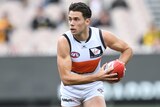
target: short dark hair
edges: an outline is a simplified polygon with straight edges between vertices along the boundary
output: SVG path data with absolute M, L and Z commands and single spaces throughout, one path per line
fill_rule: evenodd
M 71 3 L 70 7 L 69 8 L 69 12 L 72 11 L 77 11 L 81 12 L 84 18 L 91 18 L 92 12 L 89 6 L 88 7 L 85 3 L 81 2 L 76 2 L 78 3 Z

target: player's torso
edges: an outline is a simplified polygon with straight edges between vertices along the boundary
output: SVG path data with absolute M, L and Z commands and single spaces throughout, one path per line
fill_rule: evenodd
M 89 39 L 88 37 L 87 41 L 79 41 L 74 38 L 70 31 L 69 31 L 65 33 L 68 38 L 69 42 L 71 51 L 70 56 L 71 54 L 72 64 L 72 71 L 76 73 L 84 74 L 96 72 L 100 67 L 100 63 L 101 59 L 102 56 L 104 51 L 105 51 L 105 47 L 100 30 L 96 28 L 90 27 L 89 34 Z

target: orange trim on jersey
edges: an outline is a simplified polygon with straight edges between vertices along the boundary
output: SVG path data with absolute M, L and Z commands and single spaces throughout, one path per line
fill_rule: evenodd
M 72 71 L 78 73 L 82 74 L 85 73 L 89 73 L 94 72 L 97 67 L 99 62 L 101 58 L 97 58 L 99 59 L 89 61 L 79 62 L 72 62 Z

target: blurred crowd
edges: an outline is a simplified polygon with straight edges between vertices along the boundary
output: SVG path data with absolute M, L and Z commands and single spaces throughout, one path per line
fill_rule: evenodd
M 56 43 L 57 39 L 64 31 L 68 30 L 67 19 L 66 15 L 68 10 L 68 7 L 70 3 L 74 2 L 74 0 L 1 0 L 0 3 L 0 56 L 14 56 L 51 55 L 56 55 Z M 126 41 L 132 46 L 135 53 L 160 53 L 160 32 L 159 28 L 155 25 L 151 15 L 147 9 L 143 1 L 138 1 L 138 5 L 136 0 L 128 0 L 130 1 L 124 0 L 78 0 L 87 3 L 91 7 L 93 16 L 91 26 L 97 27 L 108 30 L 115 33 L 120 38 Z
M 156 24 L 151 24 L 148 29 L 142 36 L 140 40 L 140 44 L 147 48 L 151 50 L 155 53 L 159 53 L 160 51 L 160 29 L 157 29 L 159 28 L 154 25 Z

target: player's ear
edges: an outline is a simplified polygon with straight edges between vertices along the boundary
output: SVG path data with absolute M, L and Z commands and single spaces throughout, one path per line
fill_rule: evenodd
M 86 19 L 86 24 L 89 25 L 90 25 L 91 21 L 91 19 L 89 18 Z

